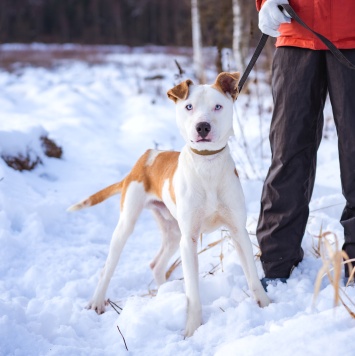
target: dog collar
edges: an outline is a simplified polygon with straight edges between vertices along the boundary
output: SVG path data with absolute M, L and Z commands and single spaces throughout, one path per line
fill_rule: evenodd
M 218 153 L 222 151 L 227 147 L 225 145 L 224 147 L 220 149 L 215 151 L 205 150 L 198 150 L 191 147 L 190 146 L 191 151 L 195 153 L 196 154 L 206 156 L 213 155 Z

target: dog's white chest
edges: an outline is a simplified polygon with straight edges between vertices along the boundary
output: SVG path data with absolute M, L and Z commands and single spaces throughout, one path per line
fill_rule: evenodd
M 229 155 L 224 155 L 213 161 L 208 161 L 198 157 L 192 157 L 189 151 L 183 150 L 180 156 L 179 165 L 175 183 L 177 203 L 177 209 L 181 212 L 179 224 L 184 224 L 184 221 L 191 218 L 200 233 L 208 233 L 213 231 L 226 224 L 226 218 L 230 215 L 229 211 L 230 201 L 230 194 L 236 198 L 234 191 L 238 182 L 234 173 L 234 164 Z M 232 207 L 236 204 L 233 202 Z

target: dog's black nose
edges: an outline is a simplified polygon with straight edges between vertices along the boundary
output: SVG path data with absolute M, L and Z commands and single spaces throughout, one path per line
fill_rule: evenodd
M 196 125 L 196 130 L 198 133 L 200 137 L 205 138 L 211 130 L 211 125 L 207 122 L 201 122 Z

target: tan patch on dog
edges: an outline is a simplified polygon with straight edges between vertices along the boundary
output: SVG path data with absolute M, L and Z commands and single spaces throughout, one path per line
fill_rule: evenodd
M 175 205 L 176 203 L 176 198 L 175 191 L 173 185 L 173 176 L 169 178 L 169 190 L 170 196 L 172 200 L 174 203 Z
M 189 86 L 194 84 L 193 83 L 189 78 L 188 80 L 184 81 L 168 91 L 167 93 L 168 97 L 176 103 L 178 99 L 179 100 L 183 100 L 187 99 L 189 92 Z
M 234 171 L 235 175 L 239 178 L 239 175 L 235 167 Z
M 121 208 L 123 207 L 126 191 L 129 185 L 132 181 L 141 182 L 143 183 L 145 191 L 155 195 L 160 200 L 162 200 L 162 193 L 164 182 L 169 179 L 169 189 L 170 195 L 175 204 L 176 200 L 172 184 L 173 177 L 177 167 L 178 159 L 180 152 L 172 151 L 165 151 L 159 152 L 154 158 L 155 152 L 151 150 L 147 150 L 140 158 L 127 176 L 123 181 L 123 185 L 121 201 Z
M 240 73 L 238 72 L 231 73 L 223 72 L 218 75 L 218 76 L 215 82 L 211 87 L 217 90 L 226 96 L 226 92 L 230 94 L 233 100 L 237 100 L 236 99 L 239 93 L 238 89 L 238 85 L 240 78 Z
M 92 195 L 88 198 L 79 203 L 76 204 L 72 206 L 67 209 L 69 211 L 74 211 L 78 210 L 98 204 L 116 194 L 118 194 L 122 191 L 123 181 L 121 181 L 121 182 L 113 184 L 107 187 Z

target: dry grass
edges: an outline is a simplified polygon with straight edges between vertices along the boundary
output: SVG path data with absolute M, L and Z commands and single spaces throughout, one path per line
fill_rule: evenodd
M 47 157 L 55 158 L 59 158 L 58 159 L 62 157 L 63 152 L 62 148 L 55 143 L 52 139 L 50 139 L 46 136 L 41 136 L 40 139 L 42 148 L 44 152 Z
M 349 259 L 348 255 L 342 250 L 339 247 L 338 239 L 335 233 L 327 231 L 323 232 L 322 227 L 320 228 L 319 236 L 313 236 L 318 240 L 316 245 L 313 246 L 313 252 L 316 257 L 320 257 L 322 261 L 322 266 L 319 271 L 315 282 L 314 291 L 314 304 L 318 296 L 322 281 L 324 277 L 327 277 L 334 290 L 334 307 L 340 304 L 342 304 L 351 316 L 353 318 L 355 318 L 355 304 L 346 293 L 346 287 L 352 282 L 355 272 L 355 266 L 353 269 L 351 262 L 355 261 L 355 259 Z M 349 269 L 349 278 L 345 288 L 341 287 L 341 274 L 345 264 Z
M 261 250 L 259 245 L 254 243 L 251 244 L 257 249 L 257 251 L 254 255 L 255 261 L 260 260 L 261 256 Z
M 157 295 L 158 289 L 152 289 L 151 286 L 151 284 L 155 281 L 153 280 L 149 283 L 148 288 L 148 292 L 140 296 L 145 297 L 155 297 Z
M 37 156 L 31 159 L 31 155 L 28 151 L 26 155 L 19 154 L 15 156 L 3 154 L 1 157 L 9 167 L 13 168 L 14 170 L 21 171 L 28 170 L 32 170 L 40 164 L 42 163 L 41 159 Z

